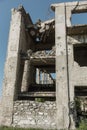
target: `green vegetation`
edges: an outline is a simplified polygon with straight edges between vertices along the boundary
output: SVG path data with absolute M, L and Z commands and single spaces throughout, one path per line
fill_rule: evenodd
M 25 128 L 19 128 L 7 127 L 0 127 L 0 130 L 43 130 L 41 129 L 28 128 L 27 129 Z
M 27 128 L 19 128 L 7 127 L 0 127 L 0 130 L 44 130 L 42 129 L 29 128 L 25 129 Z M 80 124 L 79 128 L 75 129 L 78 130 L 87 130 L 87 122 L 86 121 L 82 121 Z
M 42 130 L 44 129 L 34 128 L 20 128 L 8 127 L 0 127 L 0 130 Z M 46 130 L 47 130 L 47 129 L 46 128 Z M 51 128 L 51 130 L 52 130 L 52 129 Z
M 79 128 L 76 130 L 87 130 L 87 121 L 82 121 L 80 124 Z

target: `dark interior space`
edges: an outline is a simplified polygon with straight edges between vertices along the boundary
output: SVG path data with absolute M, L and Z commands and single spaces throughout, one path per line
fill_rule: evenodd
M 78 63 L 80 67 L 81 66 L 82 67 L 83 66 L 87 66 L 87 45 L 75 45 L 74 48 L 74 61 Z

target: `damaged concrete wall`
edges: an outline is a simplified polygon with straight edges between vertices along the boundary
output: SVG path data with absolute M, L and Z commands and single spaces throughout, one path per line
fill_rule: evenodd
M 75 93 L 75 88 L 76 84 L 78 87 L 79 85 L 83 87 L 83 86 L 87 86 L 86 78 L 87 76 L 87 70 L 86 66 L 82 67 L 74 64 L 75 63 L 74 58 L 74 46 L 75 44 L 79 44 L 80 42 L 86 42 L 87 37 L 85 36 L 87 33 L 85 30 L 86 26 L 79 25 L 75 27 L 72 27 L 71 22 L 71 17 L 73 13 L 80 13 L 87 12 L 87 2 L 85 1 L 83 2 L 61 3 L 52 5 L 52 9 L 55 10 L 55 27 L 56 35 L 55 33 L 56 41 L 55 40 L 56 48 L 56 84 L 57 110 L 57 128 L 62 129 L 67 129 L 70 127 L 71 129 L 75 129 L 76 118 L 76 114 L 74 110 L 73 114 L 71 111 L 71 103 L 74 103 Z M 70 34 L 68 32 L 68 28 L 72 29 L 71 30 Z M 76 56 L 81 60 L 82 60 L 80 56 Z M 75 110 L 75 107 L 73 105 L 73 109 Z M 68 40 L 69 36 L 70 36 L 71 40 L 69 38 Z M 66 119 L 64 118 L 65 116 L 66 118 Z M 86 43 L 82 43 L 84 44 Z
M 73 74 L 71 75 L 72 79 L 71 78 L 73 86 L 74 88 L 77 84 L 77 86 L 82 86 L 80 85 L 85 86 L 87 85 L 87 79 L 86 81 L 87 77 L 87 67 L 84 62 L 83 66 L 80 66 L 79 62 L 75 61 L 74 57 L 75 57 L 74 49 L 74 45 L 76 47 L 81 47 L 80 49 L 81 51 L 82 47 L 85 47 L 84 50 L 85 51 L 85 48 L 87 47 L 87 35 L 83 34 L 85 35 L 70 36 L 72 37 L 69 36 L 68 39 L 68 43 L 70 47 L 71 45 L 72 57 L 72 65 L 73 67 L 71 73 Z M 78 52 L 82 55 L 81 58 L 83 56 L 83 59 L 87 57 L 85 57 L 85 53 L 84 51 L 84 54 L 83 54 L 80 52 Z M 80 55 L 76 54 L 78 55 L 78 59 L 81 60 L 80 56 L 79 58 Z M 78 49 L 79 51 L 79 48 Z
M 12 15 L 10 29 L 8 45 L 8 49 L 7 56 L 5 64 L 4 77 L 3 87 L 2 102 L 2 116 L 0 118 L 0 124 L 9 126 L 10 125 L 12 124 L 13 108 L 13 103 L 15 99 L 17 99 L 18 94 L 20 90 L 22 77 L 23 69 L 23 65 L 21 65 L 22 63 L 21 59 L 19 53 L 20 55 L 20 49 L 25 50 L 29 49 L 30 45 L 31 45 L 30 42 L 32 43 L 29 37 L 29 40 L 27 37 L 28 34 L 24 34 L 26 33 L 25 23 L 24 19 L 25 20 L 24 16 L 25 14 L 28 20 L 27 22 L 31 22 L 28 17 L 23 8 L 23 7 L 18 8 L 20 9 L 13 9 L 12 11 Z
M 0 111 L 1 111 L 0 118 L 0 124 L 8 126 L 14 125 L 13 126 L 29 127 L 37 127 L 44 128 L 44 126 L 47 128 L 68 129 L 68 128 L 75 129 L 75 111 L 71 113 L 71 103 L 74 103 L 74 99 L 75 95 L 74 90 L 75 90 L 75 86 L 87 86 L 87 66 L 85 66 L 81 67 L 78 63 L 75 62 L 74 57 L 74 45 L 87 44 L 87 34 L 83 34 L 81 36 L 81 32 L 77 36 L 75 29 L 75 34 L 71 34 L 67 32 L 70 28 L 72 33 L 71 20 L 71 14 L 74 13 L 83 11 L 83 12 L 87 11 L 87 2 L 82 2 L 78 4 L 78 2 L 75 2 L 71 3 L 63 3 L 54 5 L 55 11 L 55 41 L 53 38 L 51 44 L 51 36 L 47 37 L 46 36 L 46 40 L 50 39 L 49 43 L 40 42 L 36 45 L 34 39 L 32 40 L 31 36 L 29 34 L 28 30 L 26 30 L 26 26 L 30 24 L 32 24 L 32 22 L 29 16 L 25 11 L 23 7 L 21 7 L 18 9 L 13 9 L 12 12 L 12 17 L 9 36 L 8 49 L 6 61 L 5 66 L 5 73 L 3 87 L 3 95 L 1 105 L 2 110 L 1 108 Z M 41 102 L 31 101 L 27 100 L 27 101 L 23 100 L 19 101 L 18 96 L 21 92 L 28 91 L 29 84 L 31 84 L 35 83 L 35 76 L 36 72 L 35 71 L 38 67 L 36 68 L 34 67 L 35 63 L 34 65 L 30 63 L 30 59 L 24 61 L 21 56 L 20 53 L 24 55 L 23 51 L 24 52 L 26 52 L 30 50 L 34 52 L 32 56 L 32 63 L 37 62 L 33 59 L 36 53 L 37 59 L 41 55 L 40 51 L 44 53 L 43 54 L 42 57 L 45 58 L 46 63 L 45 65 L 49 65 L 47 69 L 48 69 L 50 65 L 48 63 L 49 61 L 53 62 L 51 64 L 55 65 L 56 64 L 56 103 L 55 101 Z M 45 55 L 44 50 L 51 50 L 53 46 L 56 50 L 56 55 L 54 50 L 52 55 L 50 53 Z M 45 63 L 39 60 L 39 65 L 43 65 Z M 53 58 L 53 60 L 47 59 L 46 58 L 50 57 L 51 55 Z M 55 68 L 54 67 L 54 71 L 52 67 L 52 71 L 55 72 Z M 82 5 L 86 4 L 84 7 Z M 75 11 L 75 7 L 77 7 L 76 9 Z M 38 50 L 39 52 L 40 54 L 38 54 Z M 55 58 L 56 59 L 56 63 L 55 62 Z M 73 109 L 75 110 L 74 106 Z M 83 29 L 82 32 L 83 33 Z

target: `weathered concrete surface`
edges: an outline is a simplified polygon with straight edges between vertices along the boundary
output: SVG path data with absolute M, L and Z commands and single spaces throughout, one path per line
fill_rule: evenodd
M 75 93 L 75 86 L 87 86 L 86 78 L 87 76 L 87 70 L 86 72 L 87 66 L 79 66 L 77 62 L 75 65 L 74 52 L 74 45 L 78 45 L 82 44 L 84 46 L 87 40 L 86 33 L 85 29 L 86 25 L 84 26 L 72 27 L 71 24 L 71 17 L 72 13 L 76 13 L 87 12 L 87 1 L 83 2 L 79 2 L 65 3 L 53 4 L 52 7 L 54 11 L 55 9 L 55 27 L 56 35 L 55 33 L 56 42 L 55 40 L 56 48 L 56 84 L 57 110 L 58 117 L 57 120 L 57 128 L 60 129 L 69 129 L 67 128 L 75 129 L 76 116 L 76 112 L 74 111 L 72 114 L 71 109 L 71 103 L 74 103 Z M 67 31 L 68 28 L 73 29 L 73 35 L 71 31 L 70 34 Z M 75 108 L 73 105 L 73 110 L 75 110 Z M 81 33 L 82 31 L 83 33 L 83 34 Z M 65 116 L 66 118 L 66 119 L 64 118 Z M 80 31 L 77 30 L 79 29 Z M 65 111 L 66 109 L 66 113 Z M 68 36 L 69 35 L 71 36 Z M 80 60 L 80 57 L 79 58 Z
M 73 2 L 66 2 L 64 3 L 66 7 L 66 9 L 72 12 L 73 13 L 78 13 L 87 12 L 87 1 L 77 1 Z M 62 3 L 57 3 L 59 4 L 52 4 L 51 6 L 54 11 L 56 7 L 61 6 L 62 6 Z
M 9 42 L 8 47 L 8 54 L 6 59 L 5 68 L 5 74 L 3 86 L 3 90 L 2 105 L 2 116 L 0 120 L 2 125 L 4 125 L 4 124 L 8 126 L 9 125 L 11 125 L 12 121 L 12 117 L 13 105 L 14 95 L 16 84 L 16 73 L 17 69 L 18 65 L 17 67 L 18 57 L 18 52 L 19 46 L 20 32 L 21 16 L 20 12 L 17 12 L 14 10 L 12 12 L 12 18 L 10 30 Z M 15 14 L 16 13 L 16 16 Z
M 1 125 L 5 125 L 10 126 L 12 124 L 13 112 L 13 103 L 16 98 L 17 100 L 18 93 L 20 92 L 21 88 L 21 84 L 23 69 L 23 62 L 21 61 L 19 53 L 20 53 L 20 50 L 22 50 L 26 51 L 27 47 L 29 49 L 30 45 L 32 47 L 30 43 L 30 38 L 28 39 L 26 39 L 26 35 L 28 35 L 25 30 L 24 16 L 26 16 L 25 22 L 29 22 L 29 20 L 26 20 L 28 17 L 25 12 L 22 6 L 18 10 L 14 9 L 12 11 L 12 16 L 11 20 L 10 31 L 8 45 L 7 57 L 6 60 L 4 74 L 3 90 L 2 99 L 2 116 L 0 118 L 0 123 Z M 31 43 L 33 43 L 32 41 Z
M 66 44 L 67 44 L 66 41 L 66 28 L 65 21 L 66 23 L 65 19 L 66 21 L 65 14 L 65 7 L 63 3 L 62 6 L 55 9 L 55 21 L 56 41 L 55 45 L 56 43 L 56 95 L 57 99 L 56 97 L 57 107 L 57 128 L 60 129 L 68 129 L 69 123 L 69 109 L 68 104 L 69 100 L 68 93 L 68 79 L 67 74 L 68 76 L 67 63 L 67 53 L 66 49 L 67 51 Z M 60 28 L 62 29 L 59 29 Z
M 52 40 L 55 41 L 56 54 L 55 58 L 56 60 L 56 103 L 51 101 L 42 103 L 28 100 L 26 101 L 18 101 L 18 95 L 23 91 L 28 91 L 28 88 L 29 84 L 33 84 L 37 81 L 38 85 L 40 83 L 39 79 L 35 81 L 36 70 L 35 65 L 31 64 L 30 60 L 26 61 L 23 60 L 20 55 L 20 51 L 27 52 L 27 50 L 33 50 L 31 51 L 37 53 L 38 49 L 40 51 L 49 49 L 51 50 L 54 45 L 54 43 L 49 44 L 48 42 L 47 44 L 43 43 L 35 44 L 35 40 L 30 37 L 29 33 L 26 29 L 27 24 L 28 25 L 32 25 L 32 22 L 28 14 L 27 15 L 25 11 L 22 6 L 18 9 L 13 9 L 12 12 L 12 17 L 9 36 L 8 49 L 6 61 L 5 66 L 5 73 L 3 87 L 3 94 L 2 99 L 0 105 L 0 125 L 12 126 L 31 127 L 38 127 L 42 128 L 44 127 L 49 128 L 66 129 L 70 128 L 75 130 L 76 116 L 75 106 L 70 106 L 76 102 L 74 102 L 75 94 L 75 87 L 78 86 L 87 86 L 87 65 L 80 66 L 80 64 L 75 61 L 75 57 L 74 56 L 75 52 L 74 47 L 77 46 L 86 46 L 87 48 L 87 32 L 82 28 L 87 26 L 83 26 L 79 28 L 81 31 L 79 36 L 79 31 L 75 32 L 77 31 L 79 26 L 77 27 L 72 27 L 71 24 L 71 14 L 74 13 L 87 12 L 87 2 L 75 2 L 71 3 L 67 3 L 55 4 L 53 5 L 55 9 L 55 40 L 54 39 Z M 42 79 L 45 79 L 46 77 L 45 73 L 43 73 Z M 67 30 L 69 31 L 71 32 L 67 32 Z M 81 58 L 79 55 L 79 59 Z M 70 110 L 74 110 L 73 112 Z M 46 64 L 48 64 L 47 61 Z M 40 76 L 37 77 L 40 78 Z M 73 34 L 72 32 L 73 29 Z

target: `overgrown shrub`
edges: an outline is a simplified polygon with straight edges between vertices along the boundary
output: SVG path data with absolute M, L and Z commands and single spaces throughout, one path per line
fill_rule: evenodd
M 78 129 L 76 130 L 87 130 L 87 120 L 82 120 L 80 124 Z

